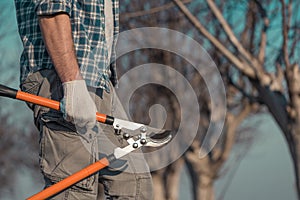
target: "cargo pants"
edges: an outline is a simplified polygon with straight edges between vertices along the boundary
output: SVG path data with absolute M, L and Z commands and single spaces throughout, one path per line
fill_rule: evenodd
M 45 188 L 61 180 L 87 166 L 104 156 L 111 154 L 116 147 L 126 145 L 126 143 L 121 137 L 114 134 L 114 130 L 112 126 L 97 123 L 96 131 L 91 131 L 84 134 L 78 133 L 75 125 L 64 120 L 60 112 L 49 109 L 36 105 L 28 104 L 33 111 L 35 123 L 40 133 L 40 139 L 39 162 L 41 170 L 45 180 Z M 50 198 L 54 200 L 94 200 L 98 199 L 98 184 L 102 184 L 105 192 L 105 199 L 140 200 L 151 200 L 153 195 L 152 186 L 152 181 L 148 166 L 141 152 L 128 155 L 110 166 L 91 176 L 83 180 L 71 187 Z M 60 101 L 63 96 L 63 92 L 61 83 L 55 71 L 50 69 L 44 69 L 32 74 L 28 76 L 27 80 L 21 83 L 21 90 L 27 92 L 55 100 Z M 124 119 L 126 116 L 115 93 L 114 88 L 110 85 L 110 92 L 101 89 L 89 88 L 90 94 L 94 100 L 98 111 L 106 114 Z

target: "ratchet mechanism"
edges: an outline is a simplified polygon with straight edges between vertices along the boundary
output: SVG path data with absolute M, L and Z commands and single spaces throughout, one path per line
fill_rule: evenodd
M 116 159 L 118 159 L 131 152 L 143 146 L 150 147 L 159 147 L 167 143 L 171 140 L 172 136 L 171 136 L 170 132 L 171 131 L 158 129 L 141 124 L 120 119 L 114 118 L 113 126 L 114 126 L 116 136 L 117 135 L 122 135 L 124 139 L 128 141 L 128 146 L 127 146 L 123 148 L 119 148 L 119 147 L 115 149 L 113 154 Z

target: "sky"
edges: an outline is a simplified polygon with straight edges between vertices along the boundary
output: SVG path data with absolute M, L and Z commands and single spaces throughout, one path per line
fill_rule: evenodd
M 270 116 L 266 114 L 259 117 L 261 123 L 254 132 L 254 141 L 247 153 L 238 166 L 234 168 L 222 178 L 218 181 L 216 185 L 218 197 L 220 197 L 222 189 L 228 184 L 229 184 L 223 200 L 233 200 L 237 199 L 250 200 L 254 199 L 259 200 L 270 200 L 268 199 L 277 200 L 287 199 L 290 200 L 296 200 L 296 196 L 294 184 L 294 177 L 291 160 L 287 146 L 283 137 L 279 129 Z M 232 182 L 227 182 L 230 178 L 229 174 L 233 174 Z M 233 157 L 239 149 L 234 149 L 232 156 Z
M 215 186 L 217 199 L 222 200 L 250 200 L 254 199 L 259 200 L 279 200 L 283 199 L 296 200 L 294 185 L 294 179 L 292 165 L 286 144 L 279 129 L 268 114 L 261 117 L 261 123 L 254 133 L 255 139 L 252 145 L 244 158 L 238 163 L 235 161 L 237 153 L 240 149 L 235 149 L 231 155 L 230 162 L 225 165 L 235 166 L 216 182 Z M 5 84 L 11 87 L 17 88 L 19 83 L 19 75 L 18 60 L 22 49 L 19 37 L 18 36 L 13 1 L 11 0 L 0 0 L 0 7 L 0 83 Z M 22 199 L 41 189 L 40 180 L 36 182 L 24 171 L 19 177 L 16 187 L 19 189 L 14 199 Z M 25 105 L 11 100 L 6 100 L 0 99 L 1 110 L 6 113 L 13 113 L 17 108 L 19 115 L 13 117 L 19 117 L 20 120 L 25 120 L 31 117 L 29 112 Z M 191 200 L 190 187 L 186 172 L 183 172 L 180 190 L 180 199 Z M 5 199 L 13 199 L 10 197 L 5 198 L 0 196 L 0 200 Z

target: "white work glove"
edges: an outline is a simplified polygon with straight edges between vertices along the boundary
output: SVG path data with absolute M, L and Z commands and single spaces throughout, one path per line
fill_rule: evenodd
M 90 95 L 87 89 L 86 84 L 84 80 L 76 80 L 72 81 L 62 83 L 63 88 L 64 96 L 60 104 L 60 109 L 63 114 L 66 121 L 74 123 L 76 127 L 78 132 L 82 134 L 86 133 L 89 130 L 93 129 L 96 124 L 96 114 L 97 110 L 95 104 Z

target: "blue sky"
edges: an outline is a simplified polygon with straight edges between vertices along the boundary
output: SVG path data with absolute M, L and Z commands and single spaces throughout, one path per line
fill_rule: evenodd
M 6 85 L 10 87 L 17 88 L 19 87 L 19 59 L 21 52 L 22 48 L 21 41 L 18 34 L 17 29 L 17 25 L 16 21 L 15 10 L 13 0 L 1 0 L 0 3 L 0 53 L 0 83 Z M 27 121 L 25 116 L 29 113 L 27 108 L 25 107 L 23 103 L 1 98 L 0 101 L 1 105 L 0 114 L 9 116 L 9 121 L 13 124 L 15 120 L 22 121 Z M 14 108 L 20 111 L 18 115 L 13 115 L 13 108 Z

